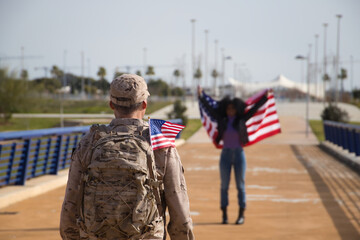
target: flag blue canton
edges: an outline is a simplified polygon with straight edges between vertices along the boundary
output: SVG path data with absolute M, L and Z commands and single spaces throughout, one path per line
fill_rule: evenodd
M 213 99 L 204 92 L 203 93 L 204 98 L 208 104 L 212 109 L 216 109 L 218 106 L 218 102 Z M 202 118 L 203 118 L 203 114 L 202 111 L 205 111 L 208 116 L 212 121 L 216 121 L 216 120 L 210 113 L 206 107 L 205 108 L 201 102 L 199 102 L 200 108 L 200 113 Z
M 156 135 L 161 133 L 161 129 L 162 125 L 166 122 L 163 120 L 159 120 L 151 119 L 150 130 L 151 135 Z

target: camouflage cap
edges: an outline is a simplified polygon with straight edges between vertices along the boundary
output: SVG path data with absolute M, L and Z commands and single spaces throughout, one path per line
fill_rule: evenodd
M 124 74 L 117 77 L 111 82 L 110 87 L 110 100 L 115 104 L 122 106 L 128 107 L 137 103 L 139 103 L 147 99 L 150 95 L 148 91 L 146 82 L 143 78 L 137 75 L 133 74 Z

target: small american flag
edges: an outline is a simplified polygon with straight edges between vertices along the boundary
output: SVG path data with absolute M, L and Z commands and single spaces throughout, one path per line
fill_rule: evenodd
M 177 135 L 185 126 L 177 124 L 172 123 L 167 121 L 156 119 L 149 119 L 150 132 L 151 138 L 151 143 L 153 150 L 159 149 L 172 146 L 173 147 L 175 147 L 175 138 Z
M 267 97 L 268 99 L 264 105 L 259 108 L 256 112 L 246 123 L 248 138 L 249 142 L 245 145 L 248 146 L 266 138 L 274 135 L 281 132 L 280 125 L 276 109 L 274 96 L 271 92 Z M 223 144 L 221 140 L 219 144 L 216 144 L 215 140 L 218 134 L 217 127 L 217 122 L 215 118 L 211 112 L 202 105 L 201 101 L 199 101 L 199 105 L 202 123 L 208 134 L 217 148 L 222 148 Z M 247 107 L 246 107 L 245 111 L 247 111 L 258 101 L 267 93 L 267 90 L 263 90 L 246 100 Z M 219 103 L 207 95 L 203 92 L 204 99 L 212 109 L 216 109 Z

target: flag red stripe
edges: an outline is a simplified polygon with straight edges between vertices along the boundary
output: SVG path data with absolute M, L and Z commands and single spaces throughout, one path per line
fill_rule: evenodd
M 265 115 L 264 117 L 257 121 L 251 122 L 250 124 L 246 124 L 247 129 L 248 128 L 251 128 L 252 126 L 260 124 L 266 120 L 266 119 L 275 115 L 276 119 L 278 119 L 277 116 L 277 112 L 275 111 L 273 112 L 271 112 Z
M 263 124 L 259 125 L 259 128 L 258 126 L 257 130 L 249 132 L 248 131 L 248 136 L 252 135 L 258 131 L 259 130 L 266 127 L 279 123 L 279 122 L 278 118 L 277 120 L 274 120 L 270 122 Z
M 275 130 L 274 130 L 265 134 L 261 135 L 253 141 L 247 143 L 246 146 L 248 146 L 258 142 L 268 137 L 270 137 L 276 134 L 281 133 L 281 129 L 280 128 Z

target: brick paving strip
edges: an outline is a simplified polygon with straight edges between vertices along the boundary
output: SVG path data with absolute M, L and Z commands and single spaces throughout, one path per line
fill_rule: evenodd
M 247 198 L 247 206 L 245 224 L 240 226 L 233 224 L 236 219 L 238 210 L 235 185 L 232 177 L 230 188 L 229 225 L 220 225 L 221 215 L 219 201 L 220 190 L 219 171 L 218 167 L 220 151 L 214 148 L 207 138 L 206 134 L 202 129 L 197 133 L 182 146 L 178 148 L 183 162 L 188 188 L 196 238 L 201 240 L 222 239 L 360 239 L 360 177 L 348 168 L 331 157 L 320 149 L 314 136 L 310 134 L 309 138 L 305 138 L 305 124 L 302 118 L 286 116 L 280 117 L 283 133 L 268 139 L 245 149 L 247 160 L 246 182 Z M 64 195 L 65 185 L 46 193 L 11 205 L 0 210 L 0 239 L 60 239 L 58 228 L 60 211 Z

